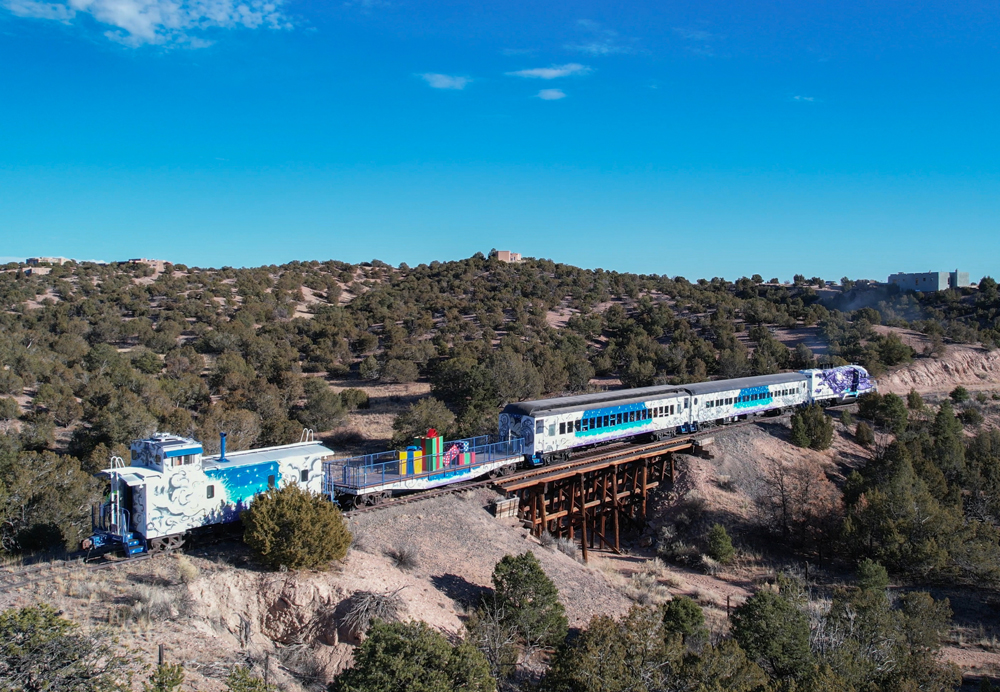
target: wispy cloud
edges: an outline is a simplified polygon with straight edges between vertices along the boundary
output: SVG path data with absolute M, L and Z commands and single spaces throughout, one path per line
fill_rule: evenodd
M 816 102 L 816 98 L 811 96 L 796 95 L 792 97 L 793 100 L 801 102 L 807 102 L 811 103 Z
M 0 6 L 17 16 L 53 20 L 69 23 L 81 15 L 88 15 L 98 22 L 110 27 L 104 34 L 109 39 L 130 47 L 152 44 L 156 45 L 175 44 L 195 48 L 211 45 L 211 41 L 198 36 L 198 32 L 214 29 L 256 28 L 287 29 L 292 27 L 291 21 L 281 10 L 285 0 L 0 0 Z
M 602 56 L 616 54 L 626 54 L 635 52 L 632 48 L 615 43 L 607 40 L 601 41 L 593 41 L 581 44 L 572 44 L 567 46 L 567 48 L 597 56 Z
M 67 22 L 75 15 L 75 11 L 63 4 L 59 3 L 40 2 L 35 0 L 4 0 L 1 6 L 17 16 L 47 19 Z
M 682 38 L 686 40 L 697 41 L 708 41 L 716 37 L 715 35 L 707 31 L 693 29 L 682 27 L 674 27 L 673 31 Z
M 580 43 L 568 44 L 565 48 L 597 56 L 603 56 L 615 54 L 635 53 L 634 39 L 623 40 L 616 31 L 602 27 L 599 23 L 586 19 L 577 20 L 577 27 L 583 31 L 593 35 Z
M 392 3 L 386 0 L 347 0 L 342 4 L 346 7 L 358 7 L 363 10 L 369 10 L 377 8 L 387 8 L 392 6 Z
M 673 27 L 673 32 L 682 39 L 688 43 L 685 49 L 697 55 L 712 57 L 716 54 L 712 44 L 724 38 L 723 36 L 704 30 L 687 27 Z
M 513 76 L 529 78 L 536 78 L 548 80 L 563 77 L 574 75 L 583 75 L 590 72 L 592 68 L 576 63 L 570 63 L 563 65 L 554 65 L 549 67 L 528 69 L 510 72 L 505 73 L 509 76 Z
M 568 95 L 563 90 L 557 88 L 540 90 L 536 96 L 541 99 L 549 101 L 554 100 L 559 100 L 564 98 Z
M 424 73 L 417 75 L 427 82 L 430 87 L 437 89 L 442 89 L 463 90 L 473 79 L 461 76 L 457 76 L 435 73 Z

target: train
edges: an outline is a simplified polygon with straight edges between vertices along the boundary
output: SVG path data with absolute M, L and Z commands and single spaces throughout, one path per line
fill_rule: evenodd
M 507 404 L 498 416 L 498 436 L 446 441 L 431 430 L 405 450 L 341 459 L 306 430 L 298 443 L 227 453 L 225 432 L 220 435 L 220 454 L 206 456 L 199 440 L 162 432 L 131 443 L 129 462 L 113 457 L 111 467 L 101 472 L 110 482 L 105 501 L 93 509 L 93 533 L 82 545 L 88 551 L 120 550 L 129 556 L 178 548 L 192 535 L 234 522 L 260 492 L 293 483 L 325 495 L 345 508 L 376 503 L 398 494 L 419 491 L 489 475 L 495 477 L 515 470 L 565 461 L 583 449 L 619 441 L 664 439 L 766 414 L 778 413 L 813 403 L 842 404 L 877 388 L 864 367 L 852 365 L 681 385 L 665 385 L 603 392 Z

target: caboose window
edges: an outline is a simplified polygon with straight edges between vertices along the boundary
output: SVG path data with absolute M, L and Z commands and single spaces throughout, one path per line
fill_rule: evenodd
M 603 426 L 601 427 L 609 427 L 610 423 L 609 422 L 609 416 L 604 416 L 603 419 Z
M 535 432 L 537 436 L 544 433 L 544 424 L 545 426 L 544 420 L 540 419 L 536 421 L 536 428 Z
M 300 471 L 300 482 L 303 483 L 307 483 L 309 479 L 309 471 L 306 469 L 304 469 Z
M 206 495 L 207 499 L 213 499 L 214 497 L 214 485 L 208 485 L 206 491 Z
M 566 433 L 566 426 L 565 422 L 561 422 L 560 424 L 559 422 L 559 434 L 562 435 Z
M 276 479 L 275 475 L 269 475 L 268 478 L 268 487 L 269 489 L 273 489 L 275 487 Z
M 576 422 L 575 420 L 574 426 L 575 432 L 580 432 L 581 430 L 582 425 L 581 424 L 581 420 L 577 420 Z

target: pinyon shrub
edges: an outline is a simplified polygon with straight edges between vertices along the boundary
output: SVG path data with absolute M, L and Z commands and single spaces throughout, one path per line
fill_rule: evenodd
M 243 513 L 244 542 L 255 551 L 263 562 L 273 568 L 285 567 L 289 569 L 316 568 L 345 557 L 352 538 L 340 511 L 325 498 L 293 483 L 280 489 L 273 488 L 255 498 L 248 510 Z

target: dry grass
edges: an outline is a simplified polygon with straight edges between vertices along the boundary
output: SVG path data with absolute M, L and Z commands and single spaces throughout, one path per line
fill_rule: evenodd
M 176 619 L 184 614 L 186 604 L 182 595 L 177 591 L 158 586 L 140 584 L 133 587 L 126 597 L 126 603 L 113 605 L 108 611 L 108 623 L 114 626 L 122 626 L 132 624 L 143 630 L 147 630 L 156 622 Z
M 395 566 L 402 571 L 411 571 L 415 569 L 419 566 L 419 549 L 413 544 L 406 543 L 404 544 L 398 544 L 391 548 L 384 550 L 384 554 L 392 560 Z
M 88 601 L 89 603 L 109 601 L 112 594 L 105 580 L 92 573 L 90 574 L 79 572 L 70 575 L 66 584 L 65 594 L 69 597 Z
M 195 565 L 191 561 L 187 556 L 182 555 L 178 555 L 175 560 L 178 577 L 181 583 L 188 584 L 196 580 L 200 574 L 200 569 Z
M 545 532 L 539 537 L 539 543 L 544 547 L 561 552 L 566 555 L 578 561 L 582 560 L 579 549 L 576 543 L 565 537 L 556 537 L 549 533 Z
M 624 587 L 623 592 L 630 599 L 641 605 L 660 605 L 670 600 L 672 596 L 669 590 L 660 583 L 656 575 L 652 573 L 640 571 L 632 575 Z
M 365 634 L 375 621 L 394 622 L 399 620 L 399 615 L 405 606 L 399 594 L 403 587 L 394 591 L 380 593 L 368 591 L 359 591 L 351 596 L 349 607 L 342 623 L 356 636 Z

